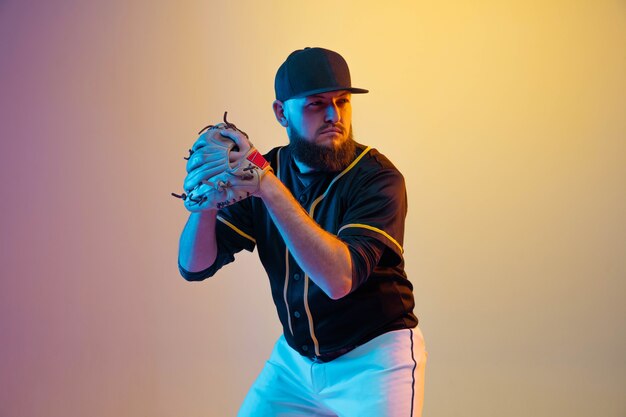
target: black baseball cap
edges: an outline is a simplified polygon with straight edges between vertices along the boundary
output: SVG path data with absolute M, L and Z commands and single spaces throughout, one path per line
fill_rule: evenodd
M 365 89 L 352 87 L 349 69 L 345 59 L 338 53 L 327 49 L 316 47 L 309 47 L 292 52 L 284 63 L 279 67 L 275 79 L 275 87 L 276 99 L 284 102 L 289 99 L 307 96 L 322 93 L 341 90 L 346 90 L 358 94 L 369 92 Z

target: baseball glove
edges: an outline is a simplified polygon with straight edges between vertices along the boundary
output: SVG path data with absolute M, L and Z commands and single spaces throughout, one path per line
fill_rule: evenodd
M 249 141 L 248 135 L 226 120 L 227 112 L 224 113 L 224 123 L 206 126 L 199 132 L 200 136 L 190 151 L 187 159 L 187 175 L 183 187 L 185 191 L 181 194 L 171 193 L 175 197 L 183 199 L 186 207 L 191 211 L 199 211 L 210 208 L 222 208 L 242 200 L 254 194 L 258 189 L 262 176 L 271 169 L 270 165 Z

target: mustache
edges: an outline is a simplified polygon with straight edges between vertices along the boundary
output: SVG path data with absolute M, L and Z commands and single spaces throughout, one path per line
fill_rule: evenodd
M 345 132 L 345 128 L 341 123 L 337 123 L 335 124 L 329 124 L 325 125 L 319 129 L 318 130 L 316 133 L 319 134 L 325 131 L 332 129 L 339 129 L 343 135 Z

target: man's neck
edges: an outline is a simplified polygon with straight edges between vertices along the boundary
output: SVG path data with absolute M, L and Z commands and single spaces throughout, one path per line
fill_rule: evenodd
M 307 174 L 315 172 L 315 170 L 307 165 L 299 161 L 298 159 L 294 158 L 294 161 L 299 171 L 303 174 Z

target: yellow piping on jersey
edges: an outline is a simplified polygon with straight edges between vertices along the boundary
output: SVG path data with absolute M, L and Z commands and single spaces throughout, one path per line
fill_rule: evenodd
M 293 337 L 294 334 L 292 324 L 291 315 L 287 296 L 288 292 L 289 276 L 289 250 L 286 246 L 285 257 L 285 276 L 283 292 L 283 298 L 285 303 L 286 311 L 288 322 L 289 329 Z M 277 150 L 276 176 L 280 181 L 280 154 L 282 147 Z
M 310 218 L 313 218 L 314 211 L 317 205 L 328 193 L 330 189 L 334 183 L 353 168 L 369 151 L 372 147 L 367 147 L 354 161 L 339 174 L 333 179 L 327 188 L 326 191 L 313 202 L 309 211 Z
M 241 230 L 231 223 L 226 220 L 222 217 L 218 215 L 217 219 L 229 227 L 241 236 L 250 240 L 254 243 L 256 244 L 256 240 L 251 236 L 247 234 Z
M 282 147 L 278 149 L 277 154 L 276 171 L 276 175 L 280 181 L 280 175 L 279 171 L 280 167 L 280 153 L 282 149 Z
M 400 253 L 403 253 L 403 249 L 401 245 L 390 235 L 384 231 L 373 226 L 362 224 L 348 224 L 343 226 L 342 226 L 337 233 L 337 235 L 343 230 L 347 228 L 361 228 L 366 229 L 377 232 L 377 233 L 381 234 L 387 238 L 393 243 L 397 246 L 400 251 Z
M 320 354 L 319 346 L 319 342 L 316 336 L 314 330 L 314 324 L 312 316 L 308 302 L 308 295 L 309 279 L 307 274 L 305 274 L 304 287 L 304 304 L 310 330 L 310 335 L 314 343 L 314 347 L 315 353 L 318 357 Z
M 286 270 L 285 277 L 283 294 L 284 300 L 286 306 L 286 310 L 288 321 L 289 329 L 292 336 L 294 335 L 292 325 L 289 306 L 287 296 L 289 277 L 289 251 L 286 246 L 285 258 Z
M 328 193 L 333 185 L 344 175 L 348 172 L 370 151 L 371 147 L 367 147 L 355 160 L 331 181 L 324 193 L 314 200 L 308 213 L 311 218 L 314 219 L 315 208 Z M 315 355 L 320 356 L 319 344 L 314 331 L 314 324 L 308 301 L 308 291 L 309 277 L 306 273 L 304 279 L 305 280 L 304 287 L 304 302 L 309 324 L 310 332 L 311 337 L 314 343 Z

